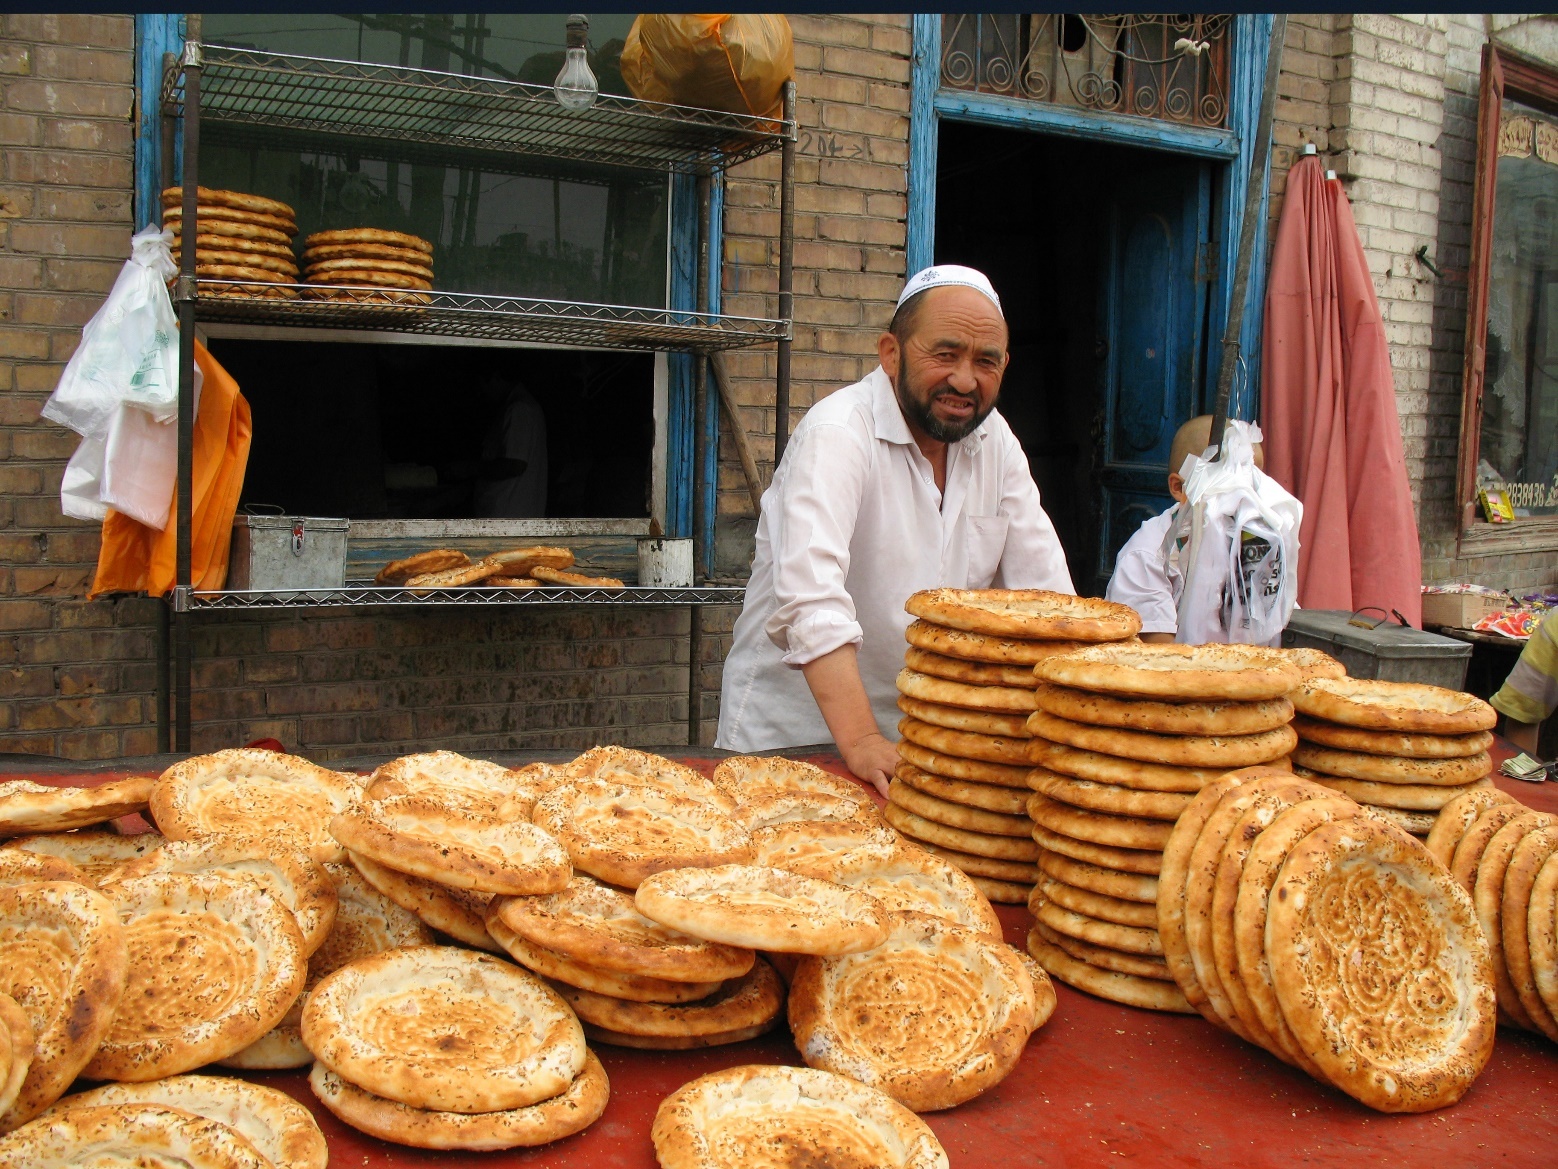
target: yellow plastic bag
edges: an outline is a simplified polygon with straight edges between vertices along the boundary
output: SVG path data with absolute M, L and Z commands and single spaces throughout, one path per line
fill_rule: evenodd
M 620 70 L 631 95 L 643 100 L 770 117 L 782 115 L 783 86 L 794 74 L 794 53 L 790 25 L 782 14 L 640 14 L 630 29 L 621 56 Z

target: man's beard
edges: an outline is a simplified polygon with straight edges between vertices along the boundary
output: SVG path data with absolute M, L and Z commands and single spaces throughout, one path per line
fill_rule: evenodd
M 977 396 L 960 394 L 945 383 L 922 395 L 909 382 L 907 373 L 901 365 L 898 376 L 891 379 L 900 406 L 908 420 L 936 441 L 949 443 L 958 441 L 976 430 L 997 404 L 998 394 L 983 409 L 979 409 Z M 972 402 L 976 411 L 964 421 L 945 421 L 935 416 L 932 409 L 934 399 L 939 396 L 949 396 Z

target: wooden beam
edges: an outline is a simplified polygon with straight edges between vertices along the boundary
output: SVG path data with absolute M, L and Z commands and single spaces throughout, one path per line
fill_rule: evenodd
M 755 516 L 760 515 L 763 485 L 757 463 L 751 448 L 750 440 L 740 419 L 722 354 L 715 353 L 709 358 L 724 415 L 727 419 L 732 437 L 741 465 Z

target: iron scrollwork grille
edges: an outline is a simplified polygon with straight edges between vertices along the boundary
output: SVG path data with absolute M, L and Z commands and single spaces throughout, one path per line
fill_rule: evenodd
M 1227 125 L 1231 14 L 944 14 L 940 75 L 943 88 L 984 93 L 1222 129 Z

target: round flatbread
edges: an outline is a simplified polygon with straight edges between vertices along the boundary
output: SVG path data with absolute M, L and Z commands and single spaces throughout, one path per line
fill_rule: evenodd
M 1008 815 L 1026 815 L 1026 790 L 964 780 L 949 779 L 923 771 L 904 761 L 895 767 L 894 776 L 903 783 L 933 797 L 956 804 Z
M 261 1037 L 279 1022 L 303 989 L 306 979 L 306 956 L 295 918 L 279 901 L 253 883 L 216 874 L 163 871 L 108 883 L 103 888 L 123 926 L 130 967 L 119 1009 L 83 1074 L 94 1079 L 144 1081 L 179 1074 L 235 1053 Z
M 421 277 L 360 266 L 353 268 L 306 273 L 304 282 L 311 285 L 325 284 L 346 287 L 367 286 L 430 291 L 432 286 L 430 279 Z
M 1412 784 L 1457 786 L 1473 782 L 1491 773 L 1493 764 L 1487 751 L 1467 757 L 1420 759 L 1347 751 L 1301 743 L 1292 752 L 1293 763 L 1324 774 L 1343 778 Z
M 197 187 L 197 205 L 226 208 L 258 214 L 275 216 L 295 221 L 295 211 L 291 206 L 281 201 L 247 193 L 203 187 Z M 163 189 L 160 198 L 164 208 L 182 207 L 184 189 L 178 185 Z
M 726 815 L 695 800 L 650 787 L 588 779 L 563 782 L 535 805 L 534 822 L 563 845 L 576 868 L 609 883 L 632 889 L 653 874 L 670 869 L 717 866 L 747 862 L 754 855 L 751 834 Z
M 71 864 L 93 886 L 122 866 L 162 847 L 168 841 L 159 832 L 152 832 L 124 835 L 109 831 L 85 830 L 18 838 L 8 842 L 6 848 L 59 859 Z
M 778 1019 L 784 1000 L 784 986 L 771 965 L 760 957 L 748 973 L 725 983 L 716 992 L 698 1001 L 682 1004 L 645 1003 L 618 999 L 575 987 L 559 986 L 559 992 L 584 1023 L 626 1035 L 650 1038 L 697 1037 L 768 1026 Z
M 211 221 L 221 221 L 252 224 L 273 229 L 290 236 L 297 234 L 296 222 L 289 216 L 262 213 L 215 205 L 201 205 L 196 208 L 197 227 Z M 179 202 L 162 209 L 163 227 L 180 232 L 183 218 L 183 207 Z
M 555 768 L 540 762 L 516 770 L 449 751 L 436 751 L 403 756 L 374 770 L 363 787 L 363 799 L 366 804 L 407 796 L 419 796 L 435 800 L 443 806 L 495 816 L 503 820 L 528 819 L 536 801 L 556 784 Z
M 1548 858 L 1558 853 L 1558 829 L 1547 827 L 1528 832 L 1516 845 L 1504 874 L 1500 905 L 1496 917 L 1501 933 L 1501 945 L 1506 979 L 1534 1028 L 1558 1043 L 1558 1022 L 1541 998 L 1534 979 L 1529 921 L 1531 894 L 1538 874 Z
M 984 834 L 943 825 L 926 819 L 889 802 L 883 809 L 884 817 L 892 827 L 915 841 L 939 846 L 959 852 L 1002 860 L 1032 863 L 1036 858 L 1038 847 L 1031 839 L 1022 839 L 1001 835 Z
M 0 889 L 0 951 L 6 958 L 0 965 L 0 992 L 11 997 L 21 1009 L 34 1034 L 34 1056 L 12 1104 L 0 1118 L 0 1129 L 12 1129 L 35 1116 L 61 1097 L 92 1056 L 112 1022 L 125 988 L 129 958 L 125 932 L 116 917 L 113 904 L 100 894 L 76 883 L 50 882 Z
M 327 1169 L 328 1153 L 325 1139 L 309 1110 L 282 1091 L 241 1080 L 213 1075 L 181 1075 L 145 1083 L 111 1084 L 66 1097 L 53 1107 L 47 1115 L 55 1115 L 77 1108 L 151 1104 L 177 1109 L 226 1125 L 247 1141 L 276 1169 Z
M 905 635 L 909 645 L 945 656 L 991 664 L 1032 666 L 1048 657 L 1085 647 L 1094 642 L 1065 640 L 1029 640 L 999 637 L 946 627 L 922 620 L 916 620 L 907 627 Z
M 1157 917 L 1155 905 L 1112 897 L 1076 887 L 1044 875 L 1036 884 L 1035 893 L 1062 909 L 1113 924 L 1156 931 Z
M 374 228 L 352 228 L 318 232 L 308 235 L 305 240 L 305 249 L 344 244 L 367 244 L 388 245 L 406 248 L 429 255 L 433 254 L 433 245 L 429 241 L 411 234 Z
M 1307 718 L 1366 729 L 1414 734 L 1461 735 L 1493 729 L 1498 713 L 1487 703 L 1469 694 L 1424 684 L 1344 678 L 1308 680 L 1291 695 L 1297 710 Z
M 929 915 L 910 912 L 898 916 L 886 941 L 868 952 L 843 957 L 802 961 L 791 987 L 788 1019 L 805 1063 L 850 1076 L 883 1091 L 917 1113 L 960 1105 L 1001 1081 L 1013 1069 L 1032 1030 L 1036 1005 L 1032 982 L 1015 953 L 1002 942 Z M 874 1004 L 868 1012 L 858 1009 L 860 1003 Z
M 1036 768 L 1030 773 L 1029 784 L 1032 789 L 1077 808 L 1126 816 L 1135 816 L 1174 822 L 1194 798 L 1190 793 L 1143 791 L 1078 779 Z
M 1043 922 L 1056 932 L 1101 946 L 1124 952 L 1161 957 L 1162 945 L 1155 928 L 1123 925 L 1089 916 L 1066 908 L 1052 901 L 1040 886 L 1035 886 L 1027 903 L 1036 920 Z
M 752 1026 L 700 1035 L 634 1035 L 587 1023 L 583 1024 L 586 1036 L 591 1042 L 648 1051 L 690 1051 L 745 1042 L 774 1030 L 779 1020 L 777 1014 L 772 1020 Z
M 1029 737 L 1026 713 L 991 713 L 924 701 L 901 694 L 896 703 L 902 712 L 919 721 L 951 730 L 1022 739 Z
M 66 881 L 90 885 L 94 884 L 83 871 L 64 859 L 15 848 L 0 848 L 0 886 L 9 886 L 44 881 Z
M 1040 792 L 1033 792 L 1029 797 L 1028 812 L 1031 819 L 1040 826 L 1071 837 L 1117 848 L 1161 851 L 1167 843 L 1174 826 L 1169 822 L 1145 818 L 1088 811 L 1056 800 Z
M 870 804 L 870 797 L 859 783 L 814 765 L 775 756 L 733 756 L 721 760 L 713 772 L 712 783 L 734 801 L 747 802 L 767 796 L 780 796 L 798 792 L 809 792 L 853 801 L 863 806 Z
M 908 740 L 898 742 L 898 752 L 901 759 L 923 771 L 943 777 L 1019 789 L 1027 788 L 1028 765 L 1017 766 L 972 759 L 941 753 Z
M 1553 1017 L 1558 1018 L 1558 861 L 1550 856 L 1543 864 L 1532 884 L 1527 915 L 1527 942 L 1530 952 L 1532 977 L 1543 1005 Z
M 197 264 L 196 273 L 198 278 L 226 281 L 257 281 L 261 283 L 280 284 L 291 282 L 288 276 L 277 271 L 243 265 L 219 264 L 206 262 Z
M 1035 691 L 1034 700 L 1038 711 L 1078 723 L 1171 735 L 1239 736 L 1257 734 L 1285 726 L 1293 719 L 1293 706 L 1286 697 L 1256 702 L 1219 701 L 1177 702 L 1124 698 L 1040 682 Z
M 1456 844 L 1448 867 L 1452 875 L 1468 894 L 1473 893 L 1481 857 L 1494 835 L 1510 822 L 1532 813 L 1532 810 L 1514 801 L 1504 803 L 1492 803 L 1474 819 Z
M 758 950 L 821 955 L 849 955 L 879 945 L 888 933 L 888 916 L 876 899 L 831 883 L 770 867 L 735 864 L 711 868 L 659 872 L 639 885 L 634 899 L 640 912 L 650 919 L 687 934 L 728 945 Z
M 291 755 L 253 748 L 238 748 L 186 759 L 163 772 L 150 796 L 150 809 L 160 831 L 171 840 L 189 840 L 211 835 L 282 841 L 322 862 L 344 860 L 344 851 L 329 831 L 329 819 L 353 806 L 361 794 L 358 780 Z
M 1028 737 L 1014 738 L 953 730 L 907 717 L 899 721 L 898 728 L 903 738 L 939 754 L 1020 767 L 1031 765 L 1031 743 Z
M 890 782 L 888 799 L 890 803 L 921 817 L 951 827 L 980 833 L 1026 839 L 1032 829 L 1026 814 L 1003 814 L 941 799 L 919 790 L 896 778 Z
M 1299 669 L 1303 681 L 1313 678 L 1339 679 L 1347 677 L 1346 669 L 1342 663 L 1330 655 L 1318 649 L 1310 647 L 1294 647 L 1279 650 Z
M 1493 740 L 1491 732 L 1481 731 L 1460 735 L 1436 735 L 1389 731 L 1374 731 L 1321 721 L 1300 715 L 1293 719 L 1293 728 L 1305 743 L 1345 751 L 1384 756 L 1402 756 L 1418 759 L 1451 759 L 1479 755 L 1490 747 Z
M 586 1051 L 580 1023 L 557 993 L 527 970 L 488 955 L 447 947 L 418 947 L 384 952 L 349 964 L 322 981 L 309 997 L 302 1019 L 303 1037 L 318 1059 L 344 1078 L 372 1093 L 414 1107 L 465 1113 L 488 1112 L 525 1106 L 562 1094 L 584 1067 Z
M 418 553 L 410 557 L 389 562 L 375 576 L 375 583 L 382 585 L 400 585 L 414 577 L 469 566 L 471 562 L 466 552 L 454 549 L 434 549 Z
M 195 238 L 197 262 L 201 255 L 217 252 L 228 253 L 239 253 L 245 256 L 263 256 L 286 262 L 295 267 L 295 259 L 290 244 L 274 242 L 264 239 L 208 234 L 202 230 Z M 173 255 L 177 261 L 182 255 L 182 237 L 175 231 L 172 247 Z
M 202 270 L 215 266 L 223 266 L 262 270 L 278 274 L 294 282 L 299 273 L 296 264 L 290 260 L 272 255 L 228 249 L 197 249 L 196 260 L 196 275 L 208 274 Z
M 1284 697 L 1299 684 L 1299 672 L 1280 653 L 1268 649 L 1234 644 L 1191 645 L 1134 643 L 1091 647 L 1041 662 L 1034 671 L 1041 681 L 1074 688 L 1133 697 L 1210 701 L 1261 701 Z
M 1375 819 L 1392 825 L 1411 835 L 1424 840 L 1432 829 L 1437 813 L 1411 811 L 1377 805 L 1360 805 Z
M 1220 736 L 1179 734 L 1169 735 L 1111 727 L 1100 727 L 1073 721 L 1039 710 L 1029 717 L 1028 727 L 1034 738 L 1106 754 L 1162 764 L 1217 769 L 1259 765 L 1287 755 L 1299 743 L 1296 735 L 1288 725 L 1248 735 Z
M 263 889 L 292 914 L 301 935 L 305 958 L 318 951 L 333 927 L 339 905 L 334 882 L 324 868 L 305 854 L 278 849 L 264 852 L 252 842 L 211 838 L 197 841 L 171 841 L 111 874 L 104 884 L 164 872 L 192 874 L 213 873 L 232 879 L 250 882 Z
M 1114 898 L 1152 905 L 1155 920 L 1159 883 L 1157 878 L 1129 872 L 1124 872 L 1077 860 L 1062 854 L 1045 850 L 1040 853 L 1037 866 L 1041 873 L 1074 887 Z
M 495 899 L 488 913 L 528 941 L 597 968 L 673 981 L 700 983 L 738 977 L 750 969 L 755 957 L 750 950 L 703 940 L 667 927 L 639 913 L 631 894 L 576 873 L 563 891 L 543 896 Z
M 716 1071 L 689 1082 L 661 1102 L 650 1130 L 656 1157 L 661 1169 L 727 1169 L 732 1165 L 774 1166 L 811 1164 L 836 1169 L 947 1169 L 950 1162 L 926 1122 L 885 1094 L 845 1076 L 809 1068 L 751 1065 Z
M 1042 921 L 1035 920 L 1029 932 L 1037 934 L 1041 940 L 1059 949 L 1072 958 L 1102 970 L 1165 982 L 1172 985 L 1172 980 L 1161 957 L 1129 953 L 1100 946 L 1057 932 Z
M 291 235 L 286 231 L 257 222 L 244 222 L 199 218 L 197 222 L 197 248 L 202 240 L 209 239 L 218 241 L 239 240 L 269 243 L 284 249 L 291 255 Z M 166 225 L 175 230 L 174 255 L 178 254 L 182 243 L 180 219 L 173 219 Z
M 1002 932 L 999 920 L 972 879 L 951 862 L 906 842 L 886 861 L 870 857 L 846 857 L 816 876 L 872 896 L 891 912 L 913 911 L 931 914 L 980 933 L 999 938 Z
M 880 816 L 868 802 L 819 792 L 796 790 L 778 794 L 758 795 L 740 803 L 729 816 L 752 834 L 767 828 L 786 824 L 818 822 L 880 824 Z
M 939 654 L 910 645 L 905 654 L 905 667 L 920 673 L 975 685 L 990 685 L 1031 689 L 1038 684 L 1031 669 L 1025 666 L 972 662 L 965 659 Z
M 916 847 L 951 864 L 967 876 L 1031 885 L 1037 878 L 1038 867 L 1034 864 L 974 855 L 926 842 L 916 842 L 904 838 L 902 844 Z
M 380 260 L 390 260 L 425 266 L 430 266 L 430 253 L 413 248 L 381 244 L 355 243 L 306 246 L 302 254 L 304 263 L 333 260 L 352 259 L 373 261 Z M 571 554 L 568 563 L 572 563 Z
M 1032 886 L 1028 884 L 996 880 L 981 877 L 969 876 L 969 879 L 986 899 L 993 903 L 1019 905 L 1025 904 L 1031 894 Z
M 1155 876 L 1160 872 L 1163 861 L 1162 850 L 1142 850 L 1114 847 L 1077 839 L 1053 831 L 1036 823 L 1032 831 L 1033 841 L 1043 850 L 1117 871 L 1147 876 Z
M 1184 767 L 1130 759 L 1043 741 L 1036 741 L 1035 754 L 1038 764 L 1047 770 L 1090 781 L 1143 791 L 1178 792 L 1195 793 L 1227 772 L 1223 769 Z
M 526 820 L 511 818 L 524 813 L 517 808 L 513 813 L 457 807 L 431 796 L 396 796 L 385 799 L 367 799 L 330 820 L 330 831 L 347 849 L 410 875 L 425 878 L 446 886 L 496 894 L 543 894 L 565 888 L 573 870 L 562 846 L 542 829 Z
M 175 1108 L 149 1104 L 120 1105 L 76 1108 L 39 1119 L 0 1139 L 0 1163 L 39 1169 L 62 1169 L 79 1166 L 177 1166 L 181 1169 L 271 1169 L 272 1163 L 239 1134 L 225 1124 Z
M 305 261 L 307 274 L 311 277 L 316 275 L 327 276 L 332 273 L 343 271 L 369 271 L 395 273 L 416 277 L 426 281 L 433 280 L 433 270 L 425 264 L 412 263 L 391 259 L 376 259 L 344 258 L 327 260 L 313 259 Z
M 320 1061 L 315 1063 L 309 1077 L 310 1088 L 325 1107 L 343 1122 L 374 1137 L 400 1145 L 441 1150 L 491 1151 L 542 1145 L 582 1131 L 601 1116 L 610 1097 L 609 1080 L 597 1057 L 588 1052 L 583 1070 L 562 1094 L 526 1107 L 472 1114 L 418 1109 L 371 1094 L 341 1078 Z
M 1049 943 L 1036 930 L 1029 933 L 1027 943 L 1029 952 L 1051 976 L 1077 989 L 1109 1001 L 1139 1008 L 1194 1015 L 1194 1010 L 1173 983 L 1100 968 L 1074 958 L 1059 947 Z
M 593 747 L 560 769 L 560 780 L 596 780 L 631 786 L 648 787 L 700 802 L 727 814 L 734 809 L 739 797 L 711 779 L 684 765 L 651 753 L 615 746 Z M 828 787 L 825 794 L 842 794 Z
M 348 854 L 351 864 L 373 888 L 399 907 L 414 914 L 425 924 L 467 945 L 494 952 L 501 949 L 486 931 L 484 917 L 493 895 L 458 889 L 449 889 L 434 882 L 400 873 L 359 854 Z
M 1558 821 L 1554 817 L 1541 813 L 1528 813 L 1510 821 L 1493 834 L 1479 859 L 1472 894 L 1474 909 L 1483 933 L 1487 938 L 1497 1005 L 1520 1026 L 1529 1030 L 1536 1029 L 1510 982 L 1505 958 L 1500 920 L 1504 879 L 1516 849 L 1528 834 L 1552 828 Z
M 144 811 L 155 781 L 153 777 L 129 777 L 93 786 L 51 786 L 24 780 L 0 781 L 0 836 L 62 832 L 103 823 L 121 816 Z
M 1276 997 L 1265 940 L 1266 917 L 1270 894 L 1289 853 L 1295 845 L 1318 826 L 1329 821 L 1359 815 L 1363 810 L 1340 796 L 1300 802 L 1278 813 L 1253 841 L 1244 862 L 1234 909 L 1234 952 L 1239 984 L 1262 1030 L 1278 1044 L 1288 1061 L 1317 1075 L 1321 1074 L 1288 1027 Z
M 19 1096 L 36 1052 L 36 1037 L 30 1020 L 16 1001 L 7 994 L 0 993 L 0 1116 L 10 1110 Z
M 1437 812 L 1450 802 L 1471 790 L 1491 789 L 1493 785 L 1490 778 L 1485 777 L 1472 783 L 1450 787 L 1433 785 L 1359 780 L 1331 776 L 1315 775 L 1314 781 L 1367 805 L 1404 811 Z
M 1115 641 L 1135 636 L 1141 629 L 1140 616 L 1128 606 L 1109 601 L 1043 590 L 973 589 L 933 589 L 912 594 L 904 606 L 910 614 L 937 625 L 1002 638 L 1045 639 L 1097 642 Z
M 1335 1086 L 1379 1112 L 1420 1112 L 1452 1104 L 1461 1097 L 1491 1057 L 1495 1029 L 1494 990 L 1488 975 L 1488 946 L 1467 896 L 1418 844 L 1387 827 L 1356 817 L 1324 824 L 1300 841 L 1289 855 L 1268 906 L 1267 941 L 1272 977 L 1282 1011 L 1300 1044 Z M 1381 931 L 1382 918 L 1399 924 Z
M 499 919 L 489 914 L 488 932 L 516 962 L 557 985 L 566 985 L 616 999 L 638 1002 L 683 1003 L 702 999 L 716 992 L 723 983 L 719 981 L 689 982 L 668 980 L 595 967 L 558 952 L 536 944 L 518 935 Z
M 810 865 L 821 862 L 830 863 L 843 855 L 858 855 L 885 858 L 896 849 L 900 837 L 886 824 L 861 818 L 845 821 L 797 821 L 772 825 L 752 833 L 753 851 L 751 863 L 805 873 Z
M 1033 710 L 1033 693 L 1031 689 L 970 684 L 932 676 L 906 668 L 897 675 L 896 686 L 900 693 L 923 701 L 987 712 L 1028 713 Z
M 1426 843 L 1429 850 L 1447 869 L 1451 867 L 1456 846 L 1469 828 L 1484 811 L 1496 805 L 1518 803 L 1513 797 L 1495 787 L 1475 787 L 1460 793 L 1441 808 Z

